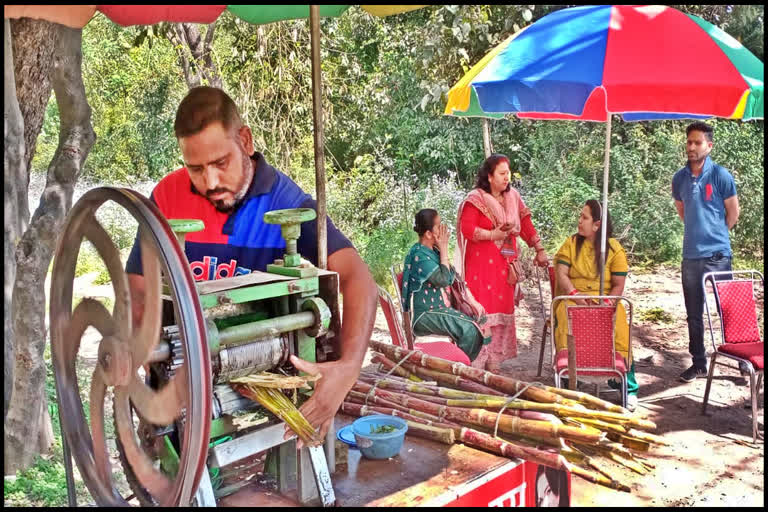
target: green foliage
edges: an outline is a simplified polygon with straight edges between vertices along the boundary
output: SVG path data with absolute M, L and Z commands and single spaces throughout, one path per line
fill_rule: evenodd
M 641 311 L 639 316 L 642 321 L 667 324 L 673 322 L 672 316 L 661 308 L 659 307 L 653 308 Z
M 33 465 L 29 468 L 16 474 L 14 479 L 6 477 L 4 484 L 4 506 L 47 507 L 56 507 L 67 506 L 67 488 L 61 441 L 61 434 L 53 369 L 51 361 L 50 344 L 47 344 L 44 354 L 46 365 L 45 394 L 52 423 L 54 435 L 54 442 L 51 453 L 45 457 L 37 456 Z M 86 390 L 83 394 L 86 419 L 89 415 L 88 399 L 89 377 L 85 374 L 77 376 L 81 390 Z M 79 505 L 92 501 L 82 480 L 77 479 L 75 484 Z
M 44 507 L 65 506 L 67 502 L 67 490 L 65 469 L 62 460 L 60 441 L 55 446 L 56 454 L 48 459 L 36 456 L 35 464 L 26 470 L 18 473 L 15 479 L 4 481 L 4 505 L 9 506 L 25 506 Z M 90 501 L 85 486 L 82 481 L 77 481 L 76 486 L 79 502 Z
M 89 242 L 84 242 L 81 246 L 78 255 L 75 271 L 75 276 L 80 277 L 88 274 L 97 273 L 95 280 L 109 282 L 109 274 L 103 261 L 94 247 Z
M 411 226 L 414 213 L 423 207 L 436 207 L 449 225 L 453 225 L 459 200 L 474 184 L 475 173 L 483 159 L 481 120 L 442 116 L 446 91 L 492 48 L 514 32 L 565 5 L 438 5 L 396 16 L 376 18 L 358 9 L 349 9 L 342 17 L 321 19 L 325 157 L 328 180 L 328 208 L 335 222 L 354 242 L 380 282 L 388 282 L 386 267 L 402 258 L 415 239 Z M 83 29 L 84 77 L 98 139 L 86 162 L 84 180 L 109 184 L 156 180 L 181 163 L 172 128 L 175 110 L 187 87 L 174 49 L 162 33 L 166 26 L 121 28 L 98 15 Z M 249 25 L 225 11 L 217 22 L 212 54 L 226 88 L 240 108 L 244 121 L 252 128 L 256 149 L 310 193 L 315 189 L 309 32 L 307 20 L 294 20 L 259 26 Z M 493 149 L 509 156 L 520 190 L 548 251 L 553 252 L 576 227 L 578 212 L 586 199 L 601 197 L 605 126 L 599 123 L 529 121 L 514 119 L 491 121 Z M 615 228 L 635 267 L 680 260 L 683 227 L 676 214 L 670 191 L 672 174 L 686 162 L 683 151 L 685 121 L 627 123 L 615 119 L 611 143 L 609 204 Z M 764 188 L 764 124 L 716 120 L 713 159 L 728 168 L 735 176 L 743 213 L 732 235 L 736 260 L 763 261 L 763 194 L 755 192 Z M 762 59 L 763 6 L 674 6 L 724 28 Z M 58 143 L 58 110 L 54 98 L 49 103 L 32 170 L 44 171 Z M 111 213 L 104 206 L 98 217 L 122 251 L 131 246 L 136 226 Z M 78 274 L 94 268 L 93 255 L 83 255 Z

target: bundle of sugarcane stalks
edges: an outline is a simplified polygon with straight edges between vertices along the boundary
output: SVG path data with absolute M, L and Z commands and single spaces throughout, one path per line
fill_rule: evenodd
M 243 396 L 259 403 L 280 419 L 286 422 L 304 443 L 309 446 L 319 445 L 323 441 L 316 430 L 302 414 L 293 402 L 284 393 L 280 389 L 294 389 L 302 387 L 308 388 L 308 382 L 317 380 L 321 376 L 289 376 L 264 372 L 237 378 L 230 380 L 230 386 Z
M 599 463 L 602 457 L 643 475 L 655 467 L 637 452 L 647 452 L 651 444 L 667 445 L 663 439 L 648 432 L 656 427 L 654 423 L 631 413 L 622 407 L 581 392 L 528 383 L 425 354 L 419 351 L 409 351 L 393 345 L 371 341 L 370 346 L 377 351 L 371 361 L 381 363 L 377 372 L 362 373 L 342 405 L 342 412 L 355 416 L 386 414 L 402 417 L 409 423 L 408 434 L 446 443 L 460 442 L 504 456 L 521 458 L 550 467 L 567 470 L 591 482 L 629 493 L 629 487 L 621 482 Z

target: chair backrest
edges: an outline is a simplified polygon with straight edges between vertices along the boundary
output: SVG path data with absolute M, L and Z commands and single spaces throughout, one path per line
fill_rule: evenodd
M 746 343 L 762 341 L 758 324 L 754 294 L 753 280 L 719 280 L 715 282 L 717 303 L 722 322 L 724 343 Z
M 408 348 L 408 344 L 406 336 L 403 330 L 402 324 L 398 317 L 398 309 L 393 302 L 392 298 L 384 288 L 378 286 L 380 306 L 383 312 L 388 325 L 393 344 L 403 348 Z
M 402 304 L 402 275 L 403 277 L 402 265 L 397 264 L 390 266 L 390 273 L 392 280 L 393 285 L 395 289 L 399 304 Z
M 589 305 L 585 306 L 567 306 L 568 328 L 569 334 L 573 336 L 574 340 L 576 359 L 576 369 L 586 369 L 594 370 L 603 369 L 615 369 L 614 322 L 615 307 L 606 305 Z
M 552 298 L 556 297 L 555 296 L 555 269 L 553 265 L 549 264 L 547 268 L 549 279 L 551 295 Z

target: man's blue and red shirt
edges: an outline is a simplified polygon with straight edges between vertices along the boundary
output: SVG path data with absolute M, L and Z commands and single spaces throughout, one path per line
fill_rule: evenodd
M 232 213 L 219 212 L 209 200 L 195 189 L 185 168 L 178 169 L 163 178 L 155 187 L 150 197 L 167 219 L 199 219 L 204 222 L 205 230 L 187 234 L 185 238 L 185 252 L 196 281 L 212 280 L 246 274 L 255 270 L 264 271 L 267 265 L 284 256 L 285 244 L 279 225 L 263 223 L 264 213 L 273 210 L 292 208 L 316 208 L 316 201 L 287 176 L 267 163 L 263 155 L 257 152 L 251 157 L 254 164 L 254 177 L 245 197 Z M 317 265 L 317 220 L 302 223 L 297 247 L 299 254 Z M 335 226 L 328 216 L 327 221 L 327 250 L 329 256 L 338 250 L 354 246 Z M 137 237 L 125 267 L 127 273 L 142 274 L 140 247 Z
M 728 170 L 713 162 L 708 155 L 704 163 L 701 174 L 697 177 L 692 174 L 689 164 L 675 173 L 672 182 L 672 196 L 677 201 L 682 201 L 684 208 L 684 224 L 683 259 L 696 259 L 709 258 L 718 252 L 730 257 L 732 253 L 726 219 L 725 200 L 737 194 L 734 178 Z

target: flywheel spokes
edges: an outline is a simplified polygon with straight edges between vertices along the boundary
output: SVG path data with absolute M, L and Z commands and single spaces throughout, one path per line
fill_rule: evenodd
M 105 187 L 87 192 L 70 212 L 59 242 L 54 262 L 51 286 L 50 315 L 52 354 L 63 435 L 71 449 L 81 475 L 98 505 L 126 505 L 125 500 L 115 485 L 116 474 L 110 462 L 108 415 L 113 414 L 115 439 L 127 480 L 141 501 L 171 506 L 189 504 L 199 482 L 206 459 L 211 412 L 211 374 L 204 320 L 188 263 L 167 222 L 153 203 L 131 190 Z M 130 291 L 118 248 L 96 218 L 96 210 L 109 199 L 119 204 L 137 220 L 145 287 L 144 306 L 138 326 L 133 323 Z M 85 239 L 95 246 L 109 273 L 116 296 L 112 314 L 100 301 L 85 297 L 72 311 L 75 268 L 81 244 Z M 161 274 L 165 274 L 180 334 L 184 361 L 182 366 L 155 376 L 150 384 L 143 375 L 160 342 L 162 319 Z M 77 373 L 81 340 L 88 327 L 94 327 L 100 335 L 96 365 L 90 377 L 88 397 L 90 424 L 86 419 Z M 169 474 L 158 463 L 157 438 L 151 438 L 159 426 L 163 432 L 175 432 L 172 442 L 179 458 L 175 473 Z M 140 418 L 142 436 L 137 435 L 136 417 Z

